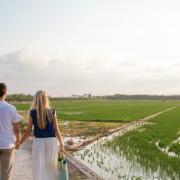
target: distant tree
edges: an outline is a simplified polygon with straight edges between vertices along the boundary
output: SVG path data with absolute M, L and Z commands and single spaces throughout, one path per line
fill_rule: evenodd
M 16 94 L 8 95 L 7 100 L 10 101 L 22 101 L 20 102 L 25 101 L 31 101 L 33 97 L 32 95 L 28 94 L 24 94 L 20 93 L 22 94 Z

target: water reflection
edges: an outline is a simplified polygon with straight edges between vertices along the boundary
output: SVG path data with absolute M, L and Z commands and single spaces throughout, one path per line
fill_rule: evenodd
M 133 146 L 127 138 L 127 143 L 120 143 L 118 138 L 113 138 L 113 140 L 108 141 L 108 138 L 104 138 L 86 147 L 85 149 L 81 150 L 75 154 L 75 157 L 85 164 L 90 168 L 95 171 L 98 175 L 102 177 L 106 180 L 114 180 L 125 179 L 130 180 L 144 179 L 149 180 L 153 179 L 164 180 L 169 180 L 173 179 L 176 180 L 179 174 L 171 166 L 167 166 L 161 162 L 158 156 L 153 158 L 145 157 L 148 152 L 144 153 L 138 148 L 133 148 Z M 150 149 L 149 152 L 150 154 Z
M 139 147 L 133 145 L 132 141 L 128 141 L 128 139 L 126 143 L 121 143 L 119 142 L 119 138 L 116 138 L 116 140 L 111 141 L 104 144 L 103 147 L 104 148 L 116 154 L 120 154 L 122 156 L 131 164 L 130 166 L 133 172 L 135 168 L 137 169 L 138 166 L 138 171 L 142 171 L 142 179 L 146 179 L 147 177 L 151 179 L 161 179 L 166 180 L 171 179 L 176 180 L 180 179 L 180 172 L 177 171 L 179 170 L 174 168 L 178 166 L 179 161 L 180 163 L 180 158 L 176 158 L 168 157 L 167 155 L 160 152 L 155 153 L 153 153 L 157 151 L 156 147 L 152 146 L 150 147 L 153 148 L 148 150 L 145 148 L 143 149 L 141 145 Z M 173 167 L 173 163 L 177 165 Z M 138 144 L 137 140 L 136 145 Z M 156 156 L 153 155 L 156 154 Z

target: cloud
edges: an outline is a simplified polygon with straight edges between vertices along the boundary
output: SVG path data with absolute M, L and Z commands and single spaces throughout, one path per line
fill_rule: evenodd
M 154 67 L 148 66 L 144 68 L 144 71 L 148 73 L 152 73 L 159 74 L 164 72 L 164 68 L 160 67 Z
M 121 60 L 114 59 L 110 57 L 105 58 L 100 56 L 96 57 L 85 58 L 76 56 L 56 58 L 52 58 L 45 55 L 41 52 L 29 47 L 26 47 L 10 53 L 8 53 L 0 56 L 0 62 L 1 72 L 0 81 L 7 82 L 10 88 L 10 92 L 15 93 L 21 92 L 26 93 L 33 93 L 39 89 L 46 89 L 54 96 L 63 95 L 80 94 L 90 92 L 96 94 L 131 93 L 129 94 L 146 93 L 152 94 L 171 93 L 178 92 L 178 88 L 180 88 L 180 84 L 177 72 L 176 67 L 173 68 L 173 64 L 165 65 L 158 64 L 156 67 L 154 63 L 148 62 L 141 62 L 133 59 Z M 173 84 L 177 84 L 173 89 Z
M 132 61 L 134 60 L 128 59 L 126 60 L 125 60 L 119 64 L 120 67 L 127 68 L 135 68 L 137 66 L 136 62 Z
M 14 64 L 22 66 L 24 65 L 25 66 L 31 65 L 36 66 L 47 66 L 49 62 L 49 59 L 41 53 L 33 50 L 31 47 L 27 46 L 19 50 L 9 53 L 0 56 L 0 63 L 7 64 Z

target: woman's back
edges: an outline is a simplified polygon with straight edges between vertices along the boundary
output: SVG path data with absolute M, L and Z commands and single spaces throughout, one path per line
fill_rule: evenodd
M 36 138 L 42 138 L 55 137 L 55 131 L 53 127 L 52 117 L 55 113 L 55 109 L 53 108 L 51 108 L 47 110 L 46 117 L 46 125 L 44 129 L 42 129 L 38 127 L 37 116 L 37 110 L 35 109 L 30 110 L 30 116 L 32 117 L 34 128 L 34 134 Z

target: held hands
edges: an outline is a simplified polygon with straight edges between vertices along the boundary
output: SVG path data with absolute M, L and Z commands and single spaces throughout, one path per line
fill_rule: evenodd
M 15 143 L 15 149 L 19 149 L 23 143 L 23 140 L 21 138 L 20 140 L 16 140 Z
M 15 149 L 19 149 L 20 147 L 20 143 L 21 142 L 17 141 L 15 143 Z

